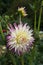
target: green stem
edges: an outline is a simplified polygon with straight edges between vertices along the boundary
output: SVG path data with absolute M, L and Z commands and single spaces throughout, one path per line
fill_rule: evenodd
M 34 65 L 33 60 L 33 56 L 30 54 L 29 58 L 28 56 L 29 64 L 30 65 Z
M 34 65 L 33 61 L 29 61 L 29 65 Z
M 37 48 L 34 46 L 31 52 L 29 58 L 28 56 L 29 61 L 29 65 L 35 65 L 34 60 L 36 60 L 37 54 L 36 56 L 37 52 Z
M 38 33 L 40 29 L 41 17 L 42 12 L 42 8 L 43 2 L 42 4 L 43 0 L 41 3 L 40 14 L 39 15 L 38 26 Z
M 24 59 L 22 55 L 21 58 L 21 64 L 24 65 Z
M 3 40 L 5 40 L 5 38 L 2 30 L 1 21 L 0 24 L 0 32 Z
M 21 14 L 19 14 L 19 21 L 21 24 Z
M 36 30 L 36 10 L 35 12 L 35 16 L 34 27 L 34 33 Z
M 16 62 L 14 57 L 10 52 L 10 55 L 13 65 L 16 65 Z

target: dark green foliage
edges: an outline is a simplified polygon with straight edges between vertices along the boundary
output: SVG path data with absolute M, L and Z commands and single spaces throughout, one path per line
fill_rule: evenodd
M 34 11 L 38 12 L 37 13 L 37 21 L 38 21 L 39 12 L 41 5 L 41 0 L 0 0 L 0 16 L 1 14 L 0 18 L 1 26 L 2 24 L 2 29 L 8 30 L 7 29 L 7 24 L 9 23 L 13 24 L 15 21 L 18 25 L 19 21 L 18 18 L 19 20 L 18 16 L 19 15 L 15 13 L 17 13 L 17 8 L 22 6 L 25 7 L 27 8 L 25 8 L 28 15 L 27 18 L 23 17 L 22 20 L 23 23 L 28 23 L 31 28 L 33 28 L 34 22 L 33 24 L 34 20 Z M 30 52 L 23 55 L 25 56 L 23 57 L 24 59 L 24 64 L 27 65 L 31 65 L 29 64 L 34 65 L 43 65 L 43 37 L 40 41 L 38 32 L 37 30 L 35 34 L 34 32 L 35 41 L 34 45 L 32 49 L 30 49 Z M 7 53 L 2 53 L 0 56 L 0 65 L 13 65 L 13 64 L 12 59 L 12 57 L 8 51 L 5 52 Z M 13 54 L 13 56 L 15 59 L 14 61 L 13 59 L 14 63 L 16 60 L 16 64 L 18 65 L 21 65 L 21 57 L 18 56 Z M 0 45 L 6 45 L 6 41 L 3 40 L 0 32 Z M 43 30 L 43 13 L 42 11 L 41 25 L 41 30 Z M 5 31 L 4 35 L 6 38 L 6 34 L 7 34 Z M 43 6 L 42 7 L 43 9 Z M 38 24 L 39 23 L 37 23 L 37 24 Z M 0 50 L 0 52 L 1 52 L 1 51 Z

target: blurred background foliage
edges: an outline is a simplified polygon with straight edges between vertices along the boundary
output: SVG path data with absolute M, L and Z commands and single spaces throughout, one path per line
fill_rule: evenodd
M 25 23 L 25 22 L 28 22 L 28 24 L 31 26 L 31 28 L 33 27 L 34 24 L 33 22 L 34 22 L 34 12 L 36 10 L 37 13 L 37 21 L 38 21 L 39 13 L 40 12 L 40 8 L 41 8 L 41 2 L 42 0 L 0 0 L 0 15 L 1 17 L 0 16 L 1 24 L 2 24 L 2 27 L 3 29 L 6 29 L 6 24 L 8 22 L 13 24 L 15 22 L 18 23 L 19 21 L 18 21 L 18 14 L 17 14 L 17 9 L 18 9 L 18 7 L 25 7 L 25 10 L 26 10 L 27 14 L 29 15 L 26 18 L 24 17 L 22 18 L 22 20 Z M 37 46 L 34 48 L 37 51 L 34 51 L 35 52 L 35 56 L 34 58 L 33 61 L 35 64 L 32 65 L 43 65 L 43 38 L 39 40 L 38 38 L 37 41 L 39 41 L 35 44 Z M 12 64 L 12 61 L 10 56 L 9 53 L 7 52 L 7 50 L 3 53 L 0 50 L 0 65 L 14 65 Z M 43 9 L 42 9 L 41 26 L 40 26 L 40 30 L 43 30 Z M 30 65 L 27 63 L 29 59 L 29 58 L 25 60 L 26 56 L 28 57 L 28 54 L 25 55 L 25 57 L 24 57 L 24 61 L 27 61 L 25 62 L 25 65 Z M 0 34 L 0 45 L 2 44 L 3 46 L 4 42 L 2 41 L 2 39 L 1 39 L 1 34 Z M 18 62 L 21 60 L 17 58 L 17 56 L 15 56 L 18 65 L 20 65 Z M 31 52 L 29 56 L 31 56 L 31 54 L 34 52 Z M 1 50 L 3 51 L 2 47 L 0 47 Z M 42 5 L 42 8 L 43 8 L 43 5 Z M 38 24 L 38 22 L 37 23 Z M 31 24 L 30 24 L 31 23 Z M 6 34 L 5 35 L 6 35 Z M 2 43 L 3 43 L 3 44 Z M 33 54 L 34 55 L 34 54 Z
M 25 8 L 26 10 L 28 15 L 27 18 L 32 21 L 31 22 L 33 25 L 34 17 L 34 10 L 37 10 L 37 22 L 38 20 L 39 13 L 40 11 L 39 12 L 41 5 L 41 1 L 43 0 L 0 0 L 0 15 L 3 15 L 1 16 L 6 15 L 10 15 L 8 16 L 13 15 L 14 15 L 14 18 L 17 19 L 17 8 L 22 6 L 23 7 L 27 7 Z M 43 30 L 43 12 L 42 12 L 41 25 L 41 30 Z M 42 7 L 43 9 L 43 6 Z

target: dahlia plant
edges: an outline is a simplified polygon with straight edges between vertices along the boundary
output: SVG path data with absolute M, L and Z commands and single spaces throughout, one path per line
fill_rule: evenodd
M 24 61 L 22 55 L 24 55 L 25 53 L 29 52 L 31 48 L 33 48 L 32 52 L 33 52 L 33 55 L 37 55 L 34 53 L 38 51 L 35 49 L 35 47 L 33 49 L 34 37 L 33 37 L 33 30 L 30 28 L 27 23 L 24 24 L 21 22 L 21 14 L 22 16 L 27 16 L 26 11 L 25 11 L 25 7 L 24 8 L 22 7 L 21 8 L 18 8 L 18 12 L 19 12 L 19 24 L 18 25 L 15 22 L 13 26 L 12 25 L 8 23 L 6 24 L 7 30 L 4 30 L 2 29 L 1 22 L 0 22 L 0 33 L 1 33 L 2 38 L 4 40 L 4 42 L 6 42 L 4 33 L 5 31 L 8 32 L 8 35 L 7 35 L 7 44 L 6 44 L 9 51 L 11 52 L 18 55 L 18 56 L 21 56 L 21 59 L 22 59 L 22 65 L 24 65 Z M 39 33 L 39 29 L 40 29 L 40 22 L 41 22 L 41 13 L 42 13 L 42 7 L 40 8 L 40 15 L 39 15 L 39 20 L 38 20 L 38 29 L 37 29 Z M 34 17 L 35 21 L 34 21 L 34 31 L 36 33 L 36 11 L 35 11 L 35 18 Z M 29 58 L 30 65 L 34 65 L 34 64 L 32 64 L 33 63 L 33 60 L 34 58 L 32 58 L 31 57 Z M 13 55 L 10 54 L 11 57 L 12 58 L 12 61 L 14 65 L 16 65 L 16 63 L 14 61 Z M 43 2 L 42 0 L 41 7 Z M 5 49 L 6 47 L 2 48 Z M 9 24 L 9 27 L 8 24 Z M 7 17 L 6 17 L 7 18 Z M 0 19 L 1 20 L 1 19 Z M 35 34 L 34 34 L 35 35 Z M 34 57 L 34 56 L 33 56 Z
M 8 29 L 7 42 L 7 47 L 9 50 L 10 51 L 15 54 L 16 54 L 21 57 L 21 61 L 23 62 L 21 62 L 22 64 L 23 65 L 24 65 L 23 55 L 28 52 L 29 52 L 33 45 L 34 39 L 33 34 L 33 30 L 31 29 L 30 28 L 27 23 L 23 24 L 21 21 L 21 15 L 25 16 L 27 16 L 27 15 L 23 7 L 19 8 L 18 7 L 18 12 L 22 12 L 20 13 L 19 14 L 19 22 L 18 26 L 15 22 L 13 26 L 10 24 L 9 23 Z M 13 62 L 12 60 L 13 63 L 15 65 L 17 64 L 14 62 L 13 61 L 16 61 L 13 59 L 12 58 Z M 21 13 L 22 13 L 23 14 L 21 14 Z M 12 56 L 11 55 L 11 57 L 12 57 Z

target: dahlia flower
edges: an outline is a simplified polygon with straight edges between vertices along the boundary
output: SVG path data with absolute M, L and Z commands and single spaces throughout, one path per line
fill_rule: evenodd
M 23 16 L 27 16 L 25 9 L 25 7 L 20 7 L 22 8 L 18 8 L 18 11 L 22 13 Z
M 33 34 L 32 32 L 34 31 L 29 29 L 31 28 L 27 25 L 27 23 L 23 25 L 21 22 L 19 25 L 14 24 L 14 27 L 10 24 L 9 28 L 8 26 L 9 31 L 9 35 L 7 37 L 7 46 L 11 52 L 12 50 L 13 52 L 19 54 L 17 55 L 23 54 L 23 53 L 28 51 L 31 47 L 34 41 Z

